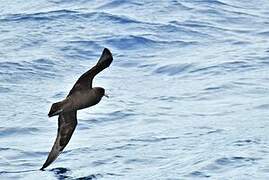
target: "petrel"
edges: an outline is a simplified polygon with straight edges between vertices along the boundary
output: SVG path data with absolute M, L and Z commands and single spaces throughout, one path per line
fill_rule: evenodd
M 49 112 L 48 115 L 50 117 L 58 115 L 58 130 L 56 139 L 47 159 L 40 170 L 44 170 L 44 168 L 48 167 L 59 155 L 67 145 L 76 127 L 77 123 L 77 110 L 83 109 L 98 104 L 103 96 L 109 97 L 105 93 L 105 89 L 101 87 L 92 87 L 92 82 L 94 77 L 100 72 L 106 68 L 109 67 L 113 60 L 111 52 L 106 48 L 103 51 L 101 56 L 96 65 L 82 75 L 76 82 L 66 98 L 59 102 L 53 103 Z

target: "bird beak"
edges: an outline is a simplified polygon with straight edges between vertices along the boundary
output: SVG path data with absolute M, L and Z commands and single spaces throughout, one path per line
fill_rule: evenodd
M 109 95 L 108 94 L 104 94 L 105 97 L 108 98 L 109 98 Z

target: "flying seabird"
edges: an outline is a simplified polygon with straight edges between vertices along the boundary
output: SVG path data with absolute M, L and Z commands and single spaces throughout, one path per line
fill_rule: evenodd
M 76 82 L 66 98 L 59 102 L 53 103 L 49 112 L 48 115 L 50 117 L 58 115 L 58 130 L 56 139 L 46 161 L 40 170 L 44 170 L 44 168 L 48 167 L 59 155 L 67 145 L 76 127 L 77 123 L 77 110 L 83 109 L 98 104 L 103 96 L 109 97 L 105 93 L 105 89 L 101 87 L 92 87 L 92 82 L 94 77 L 100 72 L 106 68 L 109 67 L 113 60 L 111 52 L 106 48 L 103 51 L 101 56 L 96 65 L 82 75 Z

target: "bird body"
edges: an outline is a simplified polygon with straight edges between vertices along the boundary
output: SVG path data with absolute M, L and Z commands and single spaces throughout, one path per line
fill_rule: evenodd
M 93 88 L 89 90 L 87 90 L 76 92 L 69 97 L 70 100 L 73 107 L 78 110 L 82 109 L 95 105 L 101 101 L 102 97 L 102 96 L 99 95 L 99 92 L 97 88 Z
M 103 90 L 99 90 L 100 87 L 94 87 L 96 88 L 91 88 L 83 90 L 77 91 L 68 96 L 63 100 L 59 102 L 57 102 L 53 104 L 49 113 L 49 117 L 56 116 L 54 115 L 59 115 L 60 113 L 64 113 L 77 110 L 83 109 L 97 104 L 101 101 L 102 97 L 102 95 L 98 92 Z
M 56 139 L 46 161 L 43 165 L 41 169 L 42 170 L 48 166 L 56 159 L 66 146 L 71 138 L 77 124 L 77 110 L 83 109 L 97 104 L 100 102 L 103 96 L 109 97 L 105 94 L 105 89 L 101 87 L 96 87 L 92 88 L 92 82 L 94 77 L 100 72 L 106 68 L 109 67 L 113 60 L 111 52 L 106 48 L 105 48 L 99 60 L 96 65 L 82 75 L 77 81 L 73 87 L 70 91 L 67 97 L 63 100 L 52 104 L 51 108 L 48 114 L 49 117 L 59 115 L 58 120 L 58 130 Z

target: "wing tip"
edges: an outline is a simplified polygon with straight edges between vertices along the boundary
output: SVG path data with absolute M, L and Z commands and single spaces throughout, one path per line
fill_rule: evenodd
M 106 57 L 106 59 L 110 59 L 112 62 L 113 58 L 111 51 L 107 48 L 104 48 L 103 52 L 102 53 L 101 57 Z
M 44 171 L 45 169 L 44 165 L 38 170 Z
M 44 169 L 46 168 L 53 162 L 48 162 L 48 160 L 46 160 L 46 161 L 40 169 L 42 171 L 46 170 Z
M 111 56 L 112 56 L 112 55 L 111 51 L 107 48 L 105 47 L 103 51 L 103 53 L 108 54 Z

